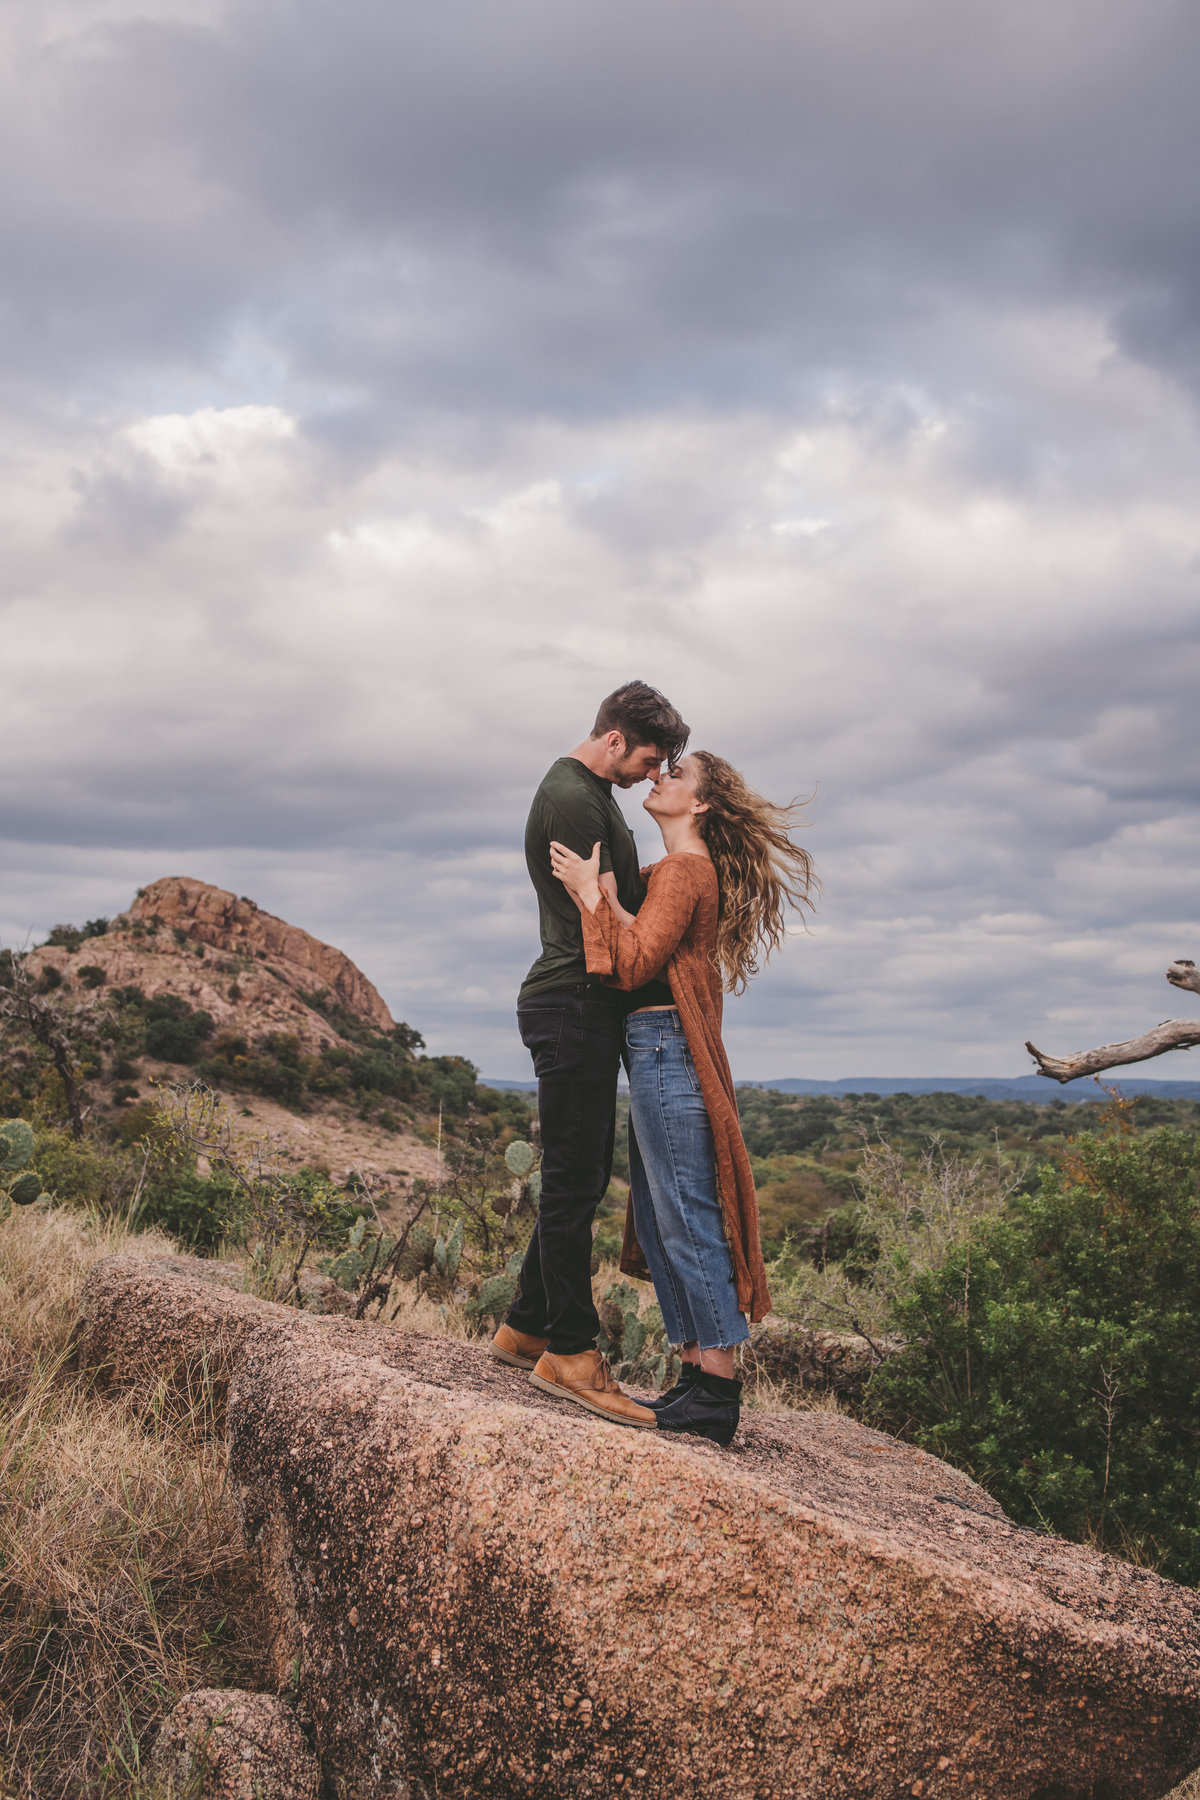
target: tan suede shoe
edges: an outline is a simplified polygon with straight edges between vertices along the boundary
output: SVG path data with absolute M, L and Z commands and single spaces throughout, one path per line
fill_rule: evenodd
M 547 1347 L 548 1339 L 516 1331 L 506 1324 L 502 1324 L 488 1347 L 492 1356 L 501 1362 L 526 1370 L 532 1370 Z
M 540 1358 L 529 1380 L 542 1389 L 572 1401 L 615 1423 L 645 1429 L 657 1429 L 657 1417 L 653 1411 L 639 1405 L 623 1391 L 612 1376 L 606 1361 L 597 1348 L 576 1355 L 558 1356 L 547 1351 Z

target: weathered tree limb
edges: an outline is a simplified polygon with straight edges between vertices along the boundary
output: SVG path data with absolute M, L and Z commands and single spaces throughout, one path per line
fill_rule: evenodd
M 1200 973 L 1191 959 L 1178 959 L 1170 965 L 1166 973 L 1167 981 L 1178 987 L 1200 993 Z
M 1154 1058 L 1169 1051 L 1200 1046 L 1200 1022 L 1169 1020 L 1134 1038 L 1062 1058 L 1045 1055 L 1027 1040 L 1025 1047 L 1037 1062 L 1039 1074 L 1064 1083 L 1111 1068 Z M 1166 978 L 1172 985 L 1200 993 L 1200 972 L 1192 960 L 1178 959 L 1167 969 Z
M 1115 1044 L 1107 1045 L 1066 1058 L 1056 1058 L 1042 1053 L 1029 1041 L 1025 1047 L 1038 1063 L 1038 1073 L 1063 1083 L 1111 1068 L 1154 1058 L 1172 1050 L 1200 1046 L 1200 1022 L 1173 1020 L 1164 1022 L 1140 1036 Z

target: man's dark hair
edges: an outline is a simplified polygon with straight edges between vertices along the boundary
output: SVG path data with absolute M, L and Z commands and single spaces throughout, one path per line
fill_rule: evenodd
M 648 744 L 658 748 L 672 768 L 683 754 L 691 731 L 678 712 L 659 691 L 639 679 L 624 684 L 608 696 L 600 706 L 591 735 L 596 739 L 612 731 L 618 731 L 624 736 L 627 752 Z

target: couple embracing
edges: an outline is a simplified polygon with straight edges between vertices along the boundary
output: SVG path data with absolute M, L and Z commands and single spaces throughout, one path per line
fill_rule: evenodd
M 499 1360 L 528 1370 L 537 1386 L 625 1426 L 694 1433 L 728 1446 L 738 1425 L 741 1385 L 734 1375 L 734 1351 L 769 1308 L 754 1185 L 721 1036 L 723 991 L 739 991 L 784 935 L 787 908 L 809 903 L 815 880 L 809 855 L 788 835 L 793 809 L 766 801 L 723 759 L 703 750 L 685 754 L 690 729 L 660 692 L 634 680 L 603 701 L 589 738 L 553 764 L 536 793 L 526 829 L 526 861 L 539 903 L 542 951 L 520 990 L 517 1019 L 536 1072 L 542 1157 L 539 1211 L 513 1303 L 490 1348 Z M 628 1069 L 630 1200 L 619 1267 L 653 1282 L 669 1341 L 681 1352 L 682 1374 L 670 1390 L 644 1405 L 619 1388 L 596 1344 L 600 1324 L 591 1289 L 592 1225 L 612 1170 L 617 1079 L 622 1059 Z M 640 870 L 634 839 L 611 791 L 652 781 L 644 806 L 661 831 L 665 855 Z

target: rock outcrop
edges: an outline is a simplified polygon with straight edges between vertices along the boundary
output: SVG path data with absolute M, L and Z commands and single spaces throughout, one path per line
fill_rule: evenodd
M 86 939 L 76 950 L 45 944 L 29 954 L 34 970 L 52 966 L 68 982 L 83 968 L 99 969 L 107 986 L 137 985 L 148 995 L 171 993 L 211 1015 L 217 1029 L 254 1038 L 271 1031 L 295 1034 L 310 1051 L 345 1041 L 329 1018 L 302 997 L 319 993 L 369 1027 L 387 1033 L 395 1023 L 379 992 L 344 953 L 259 908 L 253 901 L 188 877 L 169 877 L 141 889 L 128 911 L 114 920 L 106 934 Z
M 119 1378 L 214 1358 L 232 1375 L 228 1414 L 231 1478 L 269 1602 L 277 1679 L 295 1681 L 314 1724 L 324 1777 L 342 1797 L 643 1795 L 658 1800 L 890 1800 L 972 1794 L 1016 1800 L 1143 1800 L 1165 1794 L 1200 1758 L 1200 1597 L 1138 1568 L 1012 1524 L 982 1489 L 939 1461 L 831 1413 L 749 1414 L 734 1451 L 607 1425 L 554 1400 L 473 1346 L 275 1308 L 207 1281 L 200 1265 L 111 1259 L 90 1275 L 79 1357 Z
M 320 1770 L 293 1710 L 274 1696 L 237 1690 L 198 1690 L 183 1696 L 161 1727 L 151 1756 L 150 1773 L 165 1790 L 189 1800 L 317 1800 Z
M 254 901 L 183 876 L 161 879 L 141 890 L 126 915 L 133 922 L 181 931 L 189 941 L 267 961 L 279 978 L 295 990 L 324 990 L 356 1017 L 380 1031 L 390 1031 L 395 1021 L 375 988 L 344 953 L 259 908 Z

